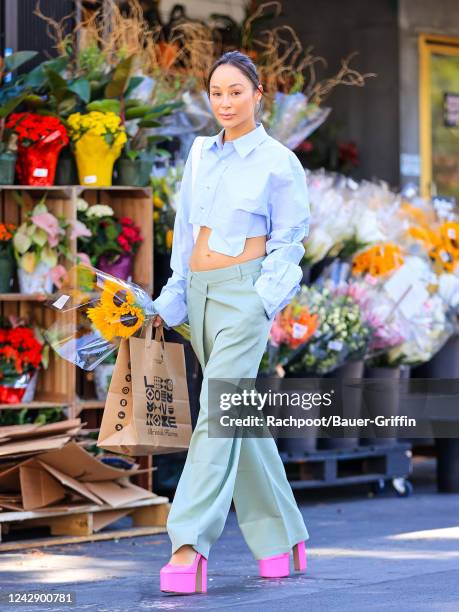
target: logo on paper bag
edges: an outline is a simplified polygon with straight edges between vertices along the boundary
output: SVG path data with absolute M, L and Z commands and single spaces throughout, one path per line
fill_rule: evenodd
M 163 378 L 159 376 L 154 376 L 152 383 L 148 383 L 146 375 L 144 378 L 147 414 L 146 417 L 146 426 L 173 428 L 177 428 L 177 426 L 173 403 L 173 393 L 174 389 L 173 380 L 169 378 Z

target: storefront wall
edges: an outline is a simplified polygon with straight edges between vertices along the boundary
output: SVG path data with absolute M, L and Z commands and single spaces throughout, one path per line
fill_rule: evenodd
M 418 39 L 420 34 L 435 34 L 455 37 L 459 37 L 459 5 L 457 0 L 400 0 L 399 14 L 400 58 L 400 114 L 401 120 L 400 139 L 401 161 L 401 180 L 403 185 L 409 182 L 419 183 L 421 169 L 420 148 L 419 82 L 419 58 Z M 456 91 L 459 91 L 459 76 Z

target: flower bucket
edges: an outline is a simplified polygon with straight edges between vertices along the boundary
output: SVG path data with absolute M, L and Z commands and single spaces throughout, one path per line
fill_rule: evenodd
M 7 252 L 0 252 L 0 293 L 11 293 L 14 281 L 16 268 L 16 263 L 14 258 L 11 253 Z
M 133 259 L 132 255 L 122 253 L 115 262 L 111 262 L 107 256 L 103 255 L 98 259 L 97 266 L 98 269 L 120 279 L 129 281 L 132 280 L 133 266 Z
M 67 148 L 60 154 L 56 170 L 55 183 L 57 185 L 74 185 L 78 183 L 77 169 L 76 166 L 75 159 L 72 153 Z
M 25 400 L 27 389 L 33 378 L 32 373 L 25 373 L 15 378 L 8 378 L 2 379 L 0 386 L 0 403 L 11 404 L 17 404 L 26 401 L 32 401 L 30 400 Z
M 94 380 L 96 392 L 96 396 L 99 401 L 105 401 L 107 396 L 108 389 L 114 369 L 115 365 L 113 364 L 102 364 L 97 366 L 94 370 Z
M 54 185 L 57 163 L 60 151 L 63 145 L 59 139 L 48 143 L 42 142 L 25 147 L 23 146 L 18 146 L 18 154 L 16 166 L 18 177 L 21 184 L 33 186 L 50 186 Z
M 4 153 L 0 154 L 0 185 L 9 185 L 14 184 L 16 163 L 17 155 L 9 152 Z
M 116 160 L 120 155 L 122 146 L 111 146 L 105 141 L 103 136 L 96 135 L 88 132 L 75 142 L 75 157 L 77 165 L 80 184 L 91 187 L 100 186 L 112 186 L 113 167 Z
M 118 185 L 137 187 L 144 187 L 150 185 L 150 176 L 152 171 L 152 167 L 154 162 L 153 156 L 151 159 L 140 159 L 132 160 L 123 158 L 118 161 L 118 177 L 116 183 Z
M 50 273 L 51 267 L 41 262 L 36 267 L 34 271 L 30 273 L 25 271 L 22 267 L 18 267 L 18 276 L 20 292 L 24 294 L 45 293 L 52 293 L 53 283 Z

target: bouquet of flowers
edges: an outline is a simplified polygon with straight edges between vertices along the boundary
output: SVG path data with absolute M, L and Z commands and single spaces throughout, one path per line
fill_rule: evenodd
M 323 108 L 310 102 L 307 97 L 302 92 L 292 93 L 283 93 L 277 90 L 267 122 L 269 126 L 269 134 L 273 137 L 292 150 L 293 150 L 324 122 L 330 113 L 332 108 Z
M 28 112 L 11 114 L 6 124 L 6 129 L 14 131 L 17 137 L 18 154 L 16 169 L 21 184 L 42 186 L 53 185 L 58 156 L 62 147 L 68 144 L 69 140 L 65 126 L 58 118 L 51 116 L 45 116 Z
M 89 256 L 91 264 L 115 276 L 128 281 L 132 275 L 133 259 L 143 241 L 140 228 L 131 218 L 126 216 L 118 218 L 111 207 L 103 204 L 90 205 L 80 197 L 77 202 L 77 216 L 80 229 L 79 236 L 78 248 Z
M 47 367 L 49 348 L 45 343 L 38 328 L 34 330 L 21 320 L 11 318 L 2 322 L 0 329 L 0 403 L 19 403 L 23 399 L 28 385 L 40 366 Z
M 309 315 L 313 317 L 315 329 L 306 340 L 280 360 L 280 365 L 289 367 L 289 372 L 301 375 L 305 373 L 317 375 L 324 375 L 343 365 L 346 361 L 362 358 L 365 354 L 371 338 L 371 328 L 363 319 L 359 306 L 350 295 L 334 295 L 330 289 L 324 286 L 320 287 L 308 287 L 303 285 L 293 304 L 298 304 L 302 307 L 307 307 Z
M 53 349 L 63 358 L 85 370 L 92 370 L 103 361 L 118 347 L 120 339 L 129 337 L 147 327 L 156 314 L 151 297 L 139 285 L 119 279 L 82 263 L 69 270 L 60 291 L 47 302 L 48 306 L 64 315 L 46 331 L 45 337 Z M 189 327 L 186 323 L 173 328 L 187 339 L 190 340 Z M 69 322 L 64 313 L 77 309 L 77 324 Z
M 43 198 L 27 215 L 26 219 L 15 231 L 13 241 L 14 252 L 19 268 L 19 280 L 22 293 L 32 293 L 46 290 L 50 292 L 53 284 L 59 285 L 61 275 L 66 271 L 59 262 L 59 257 L 63 256 L 71 260 L 69 237 L 66 230 L 73 224 L 63 217 L 59 217 L 51 213 L 48 209 Z

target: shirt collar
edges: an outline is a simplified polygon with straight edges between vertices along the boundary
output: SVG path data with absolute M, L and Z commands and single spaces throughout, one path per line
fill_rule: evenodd
M 259 144 L 268 136 L 261 122 L 256 122 L 256 128 L 246 134 L 231 141 L 241 158 L 245 157 Z M 203 148 L 209 149 L 215 144 L 220 150 L 223 148 L 222 141 L 224 131 L 224 127 L 219 133 L 206 139 L 203 144 Z

